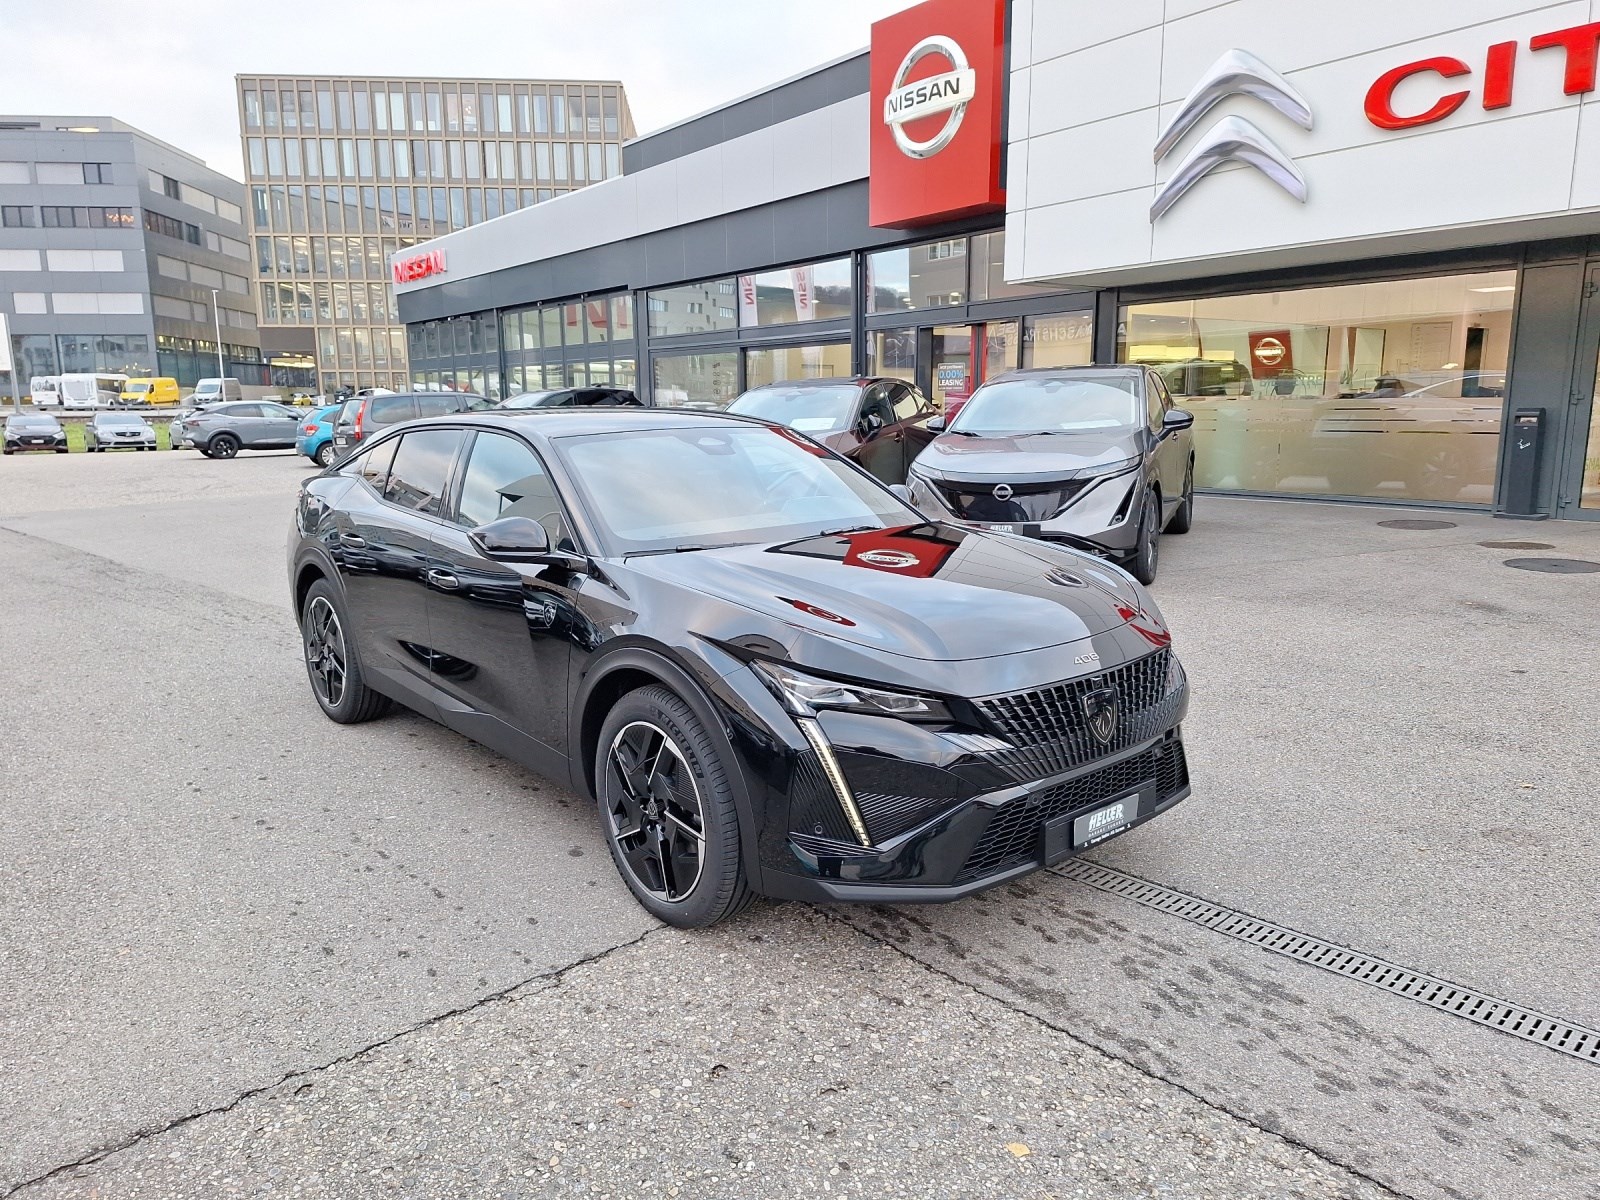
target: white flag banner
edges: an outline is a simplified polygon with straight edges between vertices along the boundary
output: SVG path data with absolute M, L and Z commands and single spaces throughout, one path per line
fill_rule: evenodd
M 755 327 L 758 323 L 758 310 L 757 287 L 754 275 L 744 275 L 739 278 L 739 295 L 741 312 L 740 325 L 747 327 Z
M 816 300 L 814 288 L 814 268 L 809 267 L 791 269 L 791 281 L 795 299 L 796 319 L 801 322 L 813 320 L 816 316 Z

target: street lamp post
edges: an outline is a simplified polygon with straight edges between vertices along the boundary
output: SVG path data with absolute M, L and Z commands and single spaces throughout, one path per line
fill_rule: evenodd
M 217 341 L 217 352 L 219 375 L 218 393 L 219 398 L 226 399 L 226 392 L 224 380 L 226 376 L 224 361 L 218 289 L 211 289 Z

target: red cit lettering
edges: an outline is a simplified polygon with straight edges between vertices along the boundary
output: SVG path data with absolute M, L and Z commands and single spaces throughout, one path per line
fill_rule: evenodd
M 1597 59 L 1600 55 L 1600 23 L 1593 23 L 1534 37 L 1529 44 L 1533 51 L 1560 48 L 1566 50 L 1565 95 L 1579 95 L 1594 91 L 1596 87 Z
M 1483 94 L 1483 108 L 1488 111 L 1506 108 L 1512 103 L 1518 42 L 1504 42 L 1491 46 L 1488 53 Z
M 1395 112 L 1393 106 L 1394 94 L 1400 83 L 1418 74 L 1435 73 L 1447 79 L 1470 75 L 1472 69 L 1459 59 L 1451 57 L 1435 57 L 1395 68 L 1378 79 L 1366 95 L 1365 112 L 1370 122 L 1379 128 L 1389 130 L 1409 129 L 1438 122 L 1455 113 L 1471 96 L 1467 90 L 1446 95 L 1425 112 L 1414 116 L 1403 116 Z

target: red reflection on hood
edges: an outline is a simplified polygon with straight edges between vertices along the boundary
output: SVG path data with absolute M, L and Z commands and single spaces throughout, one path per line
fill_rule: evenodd
M 1141 624 L 1141 620 L 1152 621 L 1148 615 L 1120 604 L 1117 609 L 1118 615 L 1127 622 L 1134 631 L 1157 647 L 1165 648 L 1170 646 L 1173 640 L 1171 633 L 1158 625 L 1152 624 Z
M 950 541 L 915 531 L 928 530 L 929 526 L 910 526 L 893 529 L 871 531 L 847 535 L 848 547 L 843 561 L 845 565 L 864 567 L 892 574 L 923 578 L 935 576 L 949 558 L 955 547 Z
M 786 427 L 774 425 L 769 427 L 774 433 L 797 446 L 813 456 L 825 458 L 830 457 L 828 451 L 811 440 Z
M 856 622 L 846 617 L 803 601 L 785 597 L 778 598 L 801 612 L 819 619 L 843 626 L 850 627 L 856 626 Z

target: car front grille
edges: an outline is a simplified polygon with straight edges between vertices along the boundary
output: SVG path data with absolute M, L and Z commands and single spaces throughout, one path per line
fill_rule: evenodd
M 977 701 L 976 706 L 995 731 L 1012 744 L 1012 748 L 993 751 L 983 757 L 1022 783 L 1072 771 L 1098 758 L 1113 754 L 1157 737 L 1169 727 L 1181 702 L 1181 689 L 1167 694 L 1166 685 L 1172 651 L 1165 648 L 1143 658 L 1098 674 L 1023 693 Z M 1116 691 L 1118 717 L 1111 741 L 1103 743 L 1091 732 L 1083 698 L 1108 688 Z
M 1121 760 L 1035 794 L 1006 803 L 995 814 L 974 847 L 955 883 L 965 883 L 1020 865 L 1038 861 L 1041 851 L 1041 829 L 1045 822 L 1089 809 L 1143 783 L 1154 781 L 1156 793 L 1163 803 L 1190 783 L 1182 741 L 1174 737 L 1144 752 Z
M 1011 495 L 1003 501 L 994 495 L 998 482 L 972 483 L 945 481 L 936 485 L 946 503 L 955 514 L 965 520 L 996 523 L 1043 522 L 1054 518 L 1091 483 L 1093 479 L 1085 479 L 1032 484 L 1005 485 L 1011 487 Z

